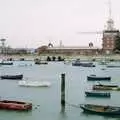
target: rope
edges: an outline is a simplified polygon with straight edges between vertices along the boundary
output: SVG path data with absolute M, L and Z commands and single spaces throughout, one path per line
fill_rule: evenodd
M 79 104 L 77 105 L 70 103 L 66 101 L 65 102 L 66 104 L 72 107 L 79 108 L 80 108 L 80 105 Z M 34 104 L 33 109 L 40 109 L 40 105 L 35 105 Z
M 40 105 L 33 105 L 33 109 L 35 110 L 36 109 L 40 109 Z
M 68 102 L 64 102 L 70 106 L 77 108 L 81 108 L 80 107 L 79 103 L 78 105 L 72 104 Z

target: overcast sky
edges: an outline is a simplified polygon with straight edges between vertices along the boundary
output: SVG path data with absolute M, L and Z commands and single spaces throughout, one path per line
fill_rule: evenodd
M 59 41 L 62 40 L 62 44 L 65 46 L 88 46 L 88 42 L 93 42 L 94 46 L 102 47 L 101 46 L 102 42 L 101 37 L 103 35 L 89 34 L 77 34 L 77 32 L 82 32 L 101 31 L 103 30 L 106 22 L 108 18 L 108 0 L 0 0 L 0 38 L 5 38 L 6 40 L 6 45 L 8 45 L 12 47 L 29 47 L 36 48 L 42 45 L 46 45 L 50 42 L 54 44 L 54 46 L 58 46 L 59 45 Z M 119 4 L 120 6 L 120 0 L 111 0 L 112 4 L 112 17 L 115 23 L 115 27 L 119 29 L 120 29 L 120 9 Z

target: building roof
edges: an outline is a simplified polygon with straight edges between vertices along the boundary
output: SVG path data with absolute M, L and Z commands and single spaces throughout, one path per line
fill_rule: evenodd
M 50 47 L 47 49 L 52 50 L 57 49 L 55 50 L 60 49 L 101 49 L 97 47 L 93 47 L 81 46 L 56 46 L 54 47 Z

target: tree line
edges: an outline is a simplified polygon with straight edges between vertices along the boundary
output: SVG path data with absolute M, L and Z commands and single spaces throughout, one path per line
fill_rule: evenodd
M 120 35 L 117 35 L 115 38 L 115 40 L 113 52 L 116 53 L 120 53 Z

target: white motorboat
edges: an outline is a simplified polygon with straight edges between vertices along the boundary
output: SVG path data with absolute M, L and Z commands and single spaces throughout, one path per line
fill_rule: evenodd
M 19 87 L 20 86 L 33 87 L 49 87 L 51 84 L 49 82 L 45 81 L 30 81 L 26 80 L 28 81 L 22 80 L 18 82 Z

